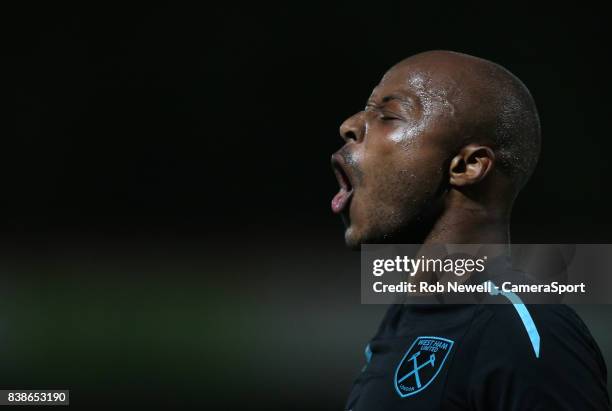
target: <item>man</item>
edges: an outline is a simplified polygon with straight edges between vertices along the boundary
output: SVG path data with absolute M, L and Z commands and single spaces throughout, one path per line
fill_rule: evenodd
M 540 148 L 540 127 L 536 107 L 528 90 L 516 77 L 500 66 L 485 60 L 455 52 L 433 51 L 412 56 L 391 68 L 372 92 L 365 109 L 349 118 L 341 125 L 340 133 L 345 143 L 332 157 L 332 164 L 341 188 L 332 201 L 332 210 L 342 216 L 346 226 L 345 239 L 348 246 L 356 248 L 365 243 L 474 244 L 509 243 L 509 223 L 513 202 L 535 168 Z M 346 408 L 354 410 L 602 410 L 609 408 L 605 366 L 600 351 L 584 324 L 572 310 L 562 305 L 417 305 L 391 305 L 366 353 L 367 364 L 354 383 Z

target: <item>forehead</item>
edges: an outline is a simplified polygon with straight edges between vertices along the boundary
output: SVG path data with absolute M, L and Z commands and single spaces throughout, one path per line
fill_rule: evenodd
M 459 70 L 450 70 L 446 64 L 435 64 L 428 62 L 409 63 L 403 62 L 393 67 L 385 73 L 379 84 L 373 89 L 370 100 L 380 100 L 391 94 L 407 100 L 416 100 L 426 110 L 432 110 L 437 108 L 441 105 L 447 108 L 452 108 L 451 102 L 455 101 L 461 94 L 461 78 Z
M 432 74 L 428 71 L 406 64 L 402 64 L 393 67 L 387 71 L 379 83 L 372 91 L 372 98 L 381 97 L 388 95 L 397 95 L 407 97 L 420 97 L 428 93 L 433 90 L 432 78 Z

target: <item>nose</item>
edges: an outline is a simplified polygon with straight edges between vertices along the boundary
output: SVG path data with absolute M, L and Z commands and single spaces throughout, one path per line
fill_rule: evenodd
M 362 117 L 360 112 L 346 119 L 341 125 L 340 128 L 340 134 L 342 139 L 347 143 L 354 141 L 356 142 L 361 140 L 363 138 L 364 130 L 364 126 Z

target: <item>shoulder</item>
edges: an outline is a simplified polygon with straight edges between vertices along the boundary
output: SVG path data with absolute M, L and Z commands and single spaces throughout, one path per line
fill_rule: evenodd
M 606 385 L 607 375 L 605 363 L 598 347 L 585 324 L 572 308 L 564 305 L 546 305 L 499 304 L 482 306 L 465 340 L 471 347 L 470 381 L 472 386 L 481 387 L 474 390 L 476 398 L 484 399 L 494 392 L 500 395 L 510 395 L 523 405 L 549 401 L 553 404 L 587 404 L 591 401 L 595 406 L 585 406 L 584 409 L 601 409 L 608 401 Z
M 603 362 L 599 348 L 586 325 L 573 309 L 565 305 L 559 304 L 525 305 L 521 304 L 494 304 L 483 306 L 482 315 L 486 318 L 481 323 L 478 331 L 483 337 L 487 337 L 480 342 L 485 345 L 501 340 L 508 342 L 503 349 L 498 346 L 497 350 L 507 350 L 511 356 L 525 356 L 530 350 L 535 357 L 568 354 L 578 351 L 590 355 Z

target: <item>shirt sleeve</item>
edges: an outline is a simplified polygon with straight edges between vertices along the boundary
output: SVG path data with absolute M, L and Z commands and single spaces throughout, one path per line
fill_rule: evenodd
M 610 410 L 610 405 L 606 385 L 607 373 L 601 352 L 584 323 L 569 307 L 557 305 L 527 306 L 528 312 L 537 329 L 535 333 L 512 305 L 505 305 L 494 308 L 494 314 L 480 331 L 480 344 L 473 361 L 469 377 L 469 399 L 470 409 L 487 411 L 552 410 Z

